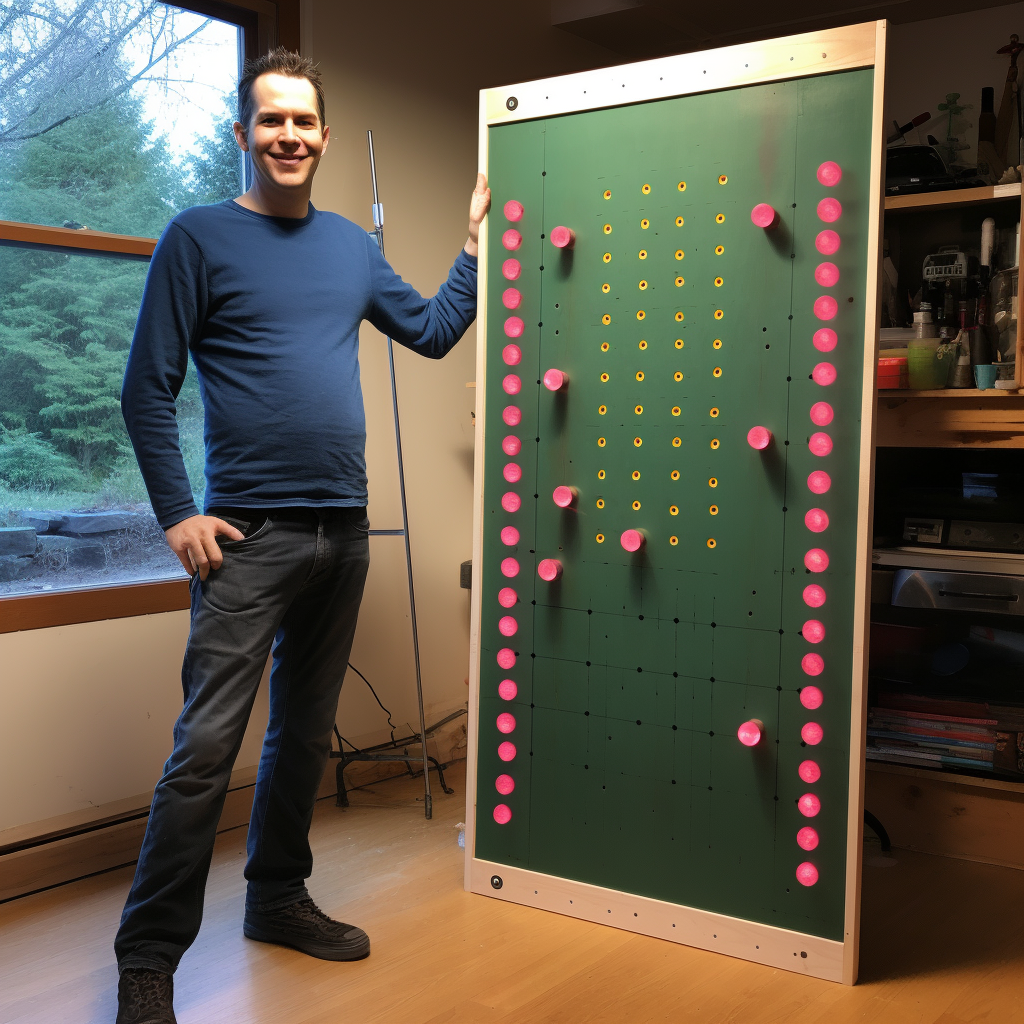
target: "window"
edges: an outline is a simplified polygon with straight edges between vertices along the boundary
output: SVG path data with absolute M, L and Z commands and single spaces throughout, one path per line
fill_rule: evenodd
M 156 610 L 128 592 L 112 604 L 109 587 L 186 578 L 153 516 L 119 411 L 120 386 L 154 240 L 174 215 L 188 206 L 231 199 L 242 191 L 243 164 L 231 130 L 241 58 L 277 41 L 252 1 L 169 4 L 148 0 L 34 0 L 15 6 L 0 22 L 0 630 Z M 194 371 L 190 370 L 178 402 L 179 430 L 189 476 L 200 505 L 203 488 L 202 413 Z M 11 615 L 15 599 L 101 587 L 104 615 L 69 612 L 42 622 Z M 178 582 L 169 607 L 184 606 L 185 587 Z M 83 596 L 96 605 L 97 590 Z

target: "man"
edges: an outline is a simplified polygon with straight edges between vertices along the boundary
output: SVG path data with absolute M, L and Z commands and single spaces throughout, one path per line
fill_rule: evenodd
M 304 887 L 313 865 L 307 834 L 326 759 L 368 565 L 364 417 L 357 356 L 359 323 L 364 319 L 422 355 L 440 358 L 457 342 L 475 317 L 477 235 L 491 198 L 481 174 L 471 201 L 469 239 L 436 297 L 426 301 L 391 270 L 368 233 L 342 217 L 317 211 L 309 201 L 313 176 L 329 142 L 320 75 L 311 61 L 280 49 L 246 65 L 239 87 L 238 145 L 251 156 L 253 186 L 237 200 L 186 211 L 170 222 L 154 252 L 121 394 L 124 417 L 160 526 L 191 578 L 191 628 L 183 664 L 184 708 L 174 728 L 174 747 L 155 792 L 143 848 L 115 942 L 120 975 L 118 1023 L 147 1024 L 174 1022 L 172 974 L 200 928 L 205 885 L 226 787 L 271 648 L 270 711 L 249 829 L 244 935 L 288 946 L 327 960 L 355 960 L 369 955 L 369 939 L 360 928 L 334 921 L 317 908 Z M 196 509 L 179 448 L 174 408 L 190 352 L 198 370 L 205 411 L 206 512 Z

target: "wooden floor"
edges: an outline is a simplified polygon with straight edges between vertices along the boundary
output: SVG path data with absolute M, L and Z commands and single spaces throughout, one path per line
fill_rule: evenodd
M 454 797 L 435 794 L 435 820 L 424 821 L 419 782 L 401 780 L 352 794 L 352 808 L 344 813 L 325 800 L 317 809 L 312 833 L 317 866 L 309 887 L 322 908 L 369 931 L 375 952 L 357 964 L 327 964 L 285 949 L 249 942 L 241 934 L 245 829 L 221 835 L 211 871 L 204 928 L 176 974 L 176 1007 L 180 1024 L 260 1024 L 474 1022 L 679 1022 L 919 1024 L 1019 1024 L 1024 1018 L 1024 872 L 897 851 L 894 858 L 882 858 L 875 843 L 866 850 L 861 984 L 848 988 L 466 893 L 462 890 L 462 856 L 455 826 L 464 817 L 464 781 L 453 771 Z M 115 1016 L 116 973 L 111 944 L 132 871 L 121 869 L 0 906 L 0 1024 L 108 1024 Z

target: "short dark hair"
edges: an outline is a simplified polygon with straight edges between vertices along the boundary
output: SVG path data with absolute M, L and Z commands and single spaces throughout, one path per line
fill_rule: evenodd
M 322 78 L 317 65 L 309 58 L 281 47 L 277 47 L 266 54 L 254 59 L 247 59 L 244 64 L 243 73 L 238 85 L 238 118 L 248 131 L 254 113 L 253 86 L 256 79 L 263 75 L 272 73 L 294 78 L 304 78 L 314 87 L 321 130 L 325 127 L 325 97 Z

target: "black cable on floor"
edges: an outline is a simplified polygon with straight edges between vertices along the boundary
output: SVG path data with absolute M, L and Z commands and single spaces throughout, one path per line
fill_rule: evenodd
M 395 743 L 394 732 L 396 727 L 392 720 L 390 711 L 384 706 L 369 680 L 349 661 L 348 667 L 352 669 L 367 685 L 378 704 L 387 715 L 392 743 Z

